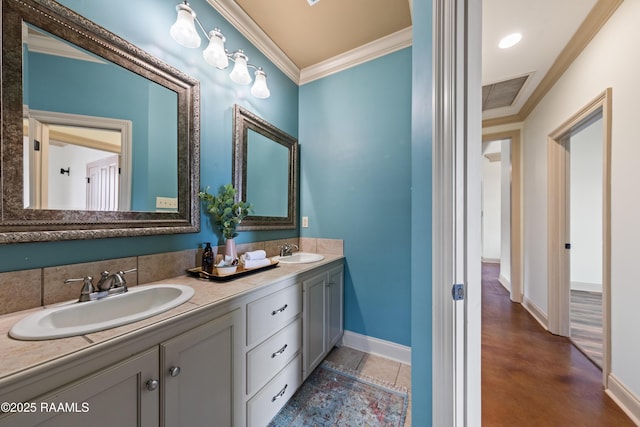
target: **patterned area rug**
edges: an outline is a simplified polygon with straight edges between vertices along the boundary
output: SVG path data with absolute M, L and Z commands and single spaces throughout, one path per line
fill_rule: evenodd
M 406 389 L 387 385 L 337 366 L 325 360 L 307 379 L 291 399 L 272 420 L 268 427 L 304 427 L 308 426 L 321 427 L 337 426 L 344 427 L 354 426 L 379 427 L 403 427 L 409 398 Z

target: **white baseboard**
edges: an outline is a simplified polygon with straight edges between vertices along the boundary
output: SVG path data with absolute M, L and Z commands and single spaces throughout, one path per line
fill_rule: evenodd
M 488 263 L 498 264 L 502 261 L 498 258 L 496 258 L 482 257 L 481 262 Z
M 342 340 L 342 345 L 364 352 L 380 356 L 411 366 L 411 348 L 406 346 L 349 331 L 345 331 Z
M 534 318 L 545 330 L 548 330 L 548 319 L 544 312 L 535 304 L 529 299 L 525 296 L 523 299 L 522 305 Z
M 500 275 L 498 279 L 498 281 L 505 289 L 511 293 L 511 284 L 509 280 L 505 276 L 501 275 Z
M 605 391 L 615 402 L 631 419 L 636 425 L 640 425 L 640 400 L 619 381 L 613 374 L 609 374 L 608 379 L 608 387 Z
M 601 283 L 597 283 L 579 282 L 572 281 L 570 285 L 571 290 L 576 290 L 589 292 L 602 293 L 603 287 Z

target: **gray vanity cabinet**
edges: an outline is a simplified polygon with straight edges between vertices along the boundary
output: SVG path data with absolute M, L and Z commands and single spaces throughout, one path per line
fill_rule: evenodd
M 162 368 L 161 374 L 164 399 L 163 412 L 166 427 L 210 425 L 223 426 L 238 425 L 234 420 L 238 415 L 233 413 L 234 407 L 233 385 L 238 383 L 238 373 L 234 367 L 239 364 L 234 362 L 234 357 L 238 357 L 238 346 L 242 335 L 238 336 L 240 310 L 236 310 L 181 335 L 160 345 L 161 364 Z
M 159 425 L 160 390 L 156 387 L 156 383 L 150 383 L 147 387 L 147 382 L 158 378 L 159 356 L 156 347 L 80 380 L 73 382 L 37 398 L 22 403 L 20 411 L 0 420 L 0 426 L 13 427 L 30 426 L 63 427 L 84 425 L 93 427 L 132 426 L 150 427 Z
M 303 379 L 305 379 L 326 356 L 336 343 L 343 337 L 343 296 L 344 280 L 343 265 L 336 266 L 325 269 L 303 281 L 304 309 L 303 307 L 304 319 L 303 348 L 304 361 L 303 368 Z

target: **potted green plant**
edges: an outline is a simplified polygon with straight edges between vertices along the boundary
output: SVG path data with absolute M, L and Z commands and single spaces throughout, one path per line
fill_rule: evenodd
M 204 190 L 199 192 L 198 196 L 206 205 L 207 212 L 212 216 L 220 231 L 225 240 L 225 255 L 231 256 L 233 260 L 237 259 L 237 252 L 235 248 L 235 242 L 234 238 L 238 235 L 236 229 L 243 219 L 253 211 L 251 204 L 245 201 L 240 200 L 236 201 L 236 190 L 230 183 L 220 187 L 217 196 L 209 193 L 209 186 Z

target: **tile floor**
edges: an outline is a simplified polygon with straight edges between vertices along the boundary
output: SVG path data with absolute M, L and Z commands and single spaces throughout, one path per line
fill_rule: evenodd
M 381 380 L 392 385 L 406 387 L 409 392 L 409 398 L 407 414 L 404 425 L 404 427 L 411 427 L 411 366 L 382 357 L 362 352 L 348 347 L 343 346 L 334 348 L 327 357 L 327 360 L 355 371 L 361 374 Z

